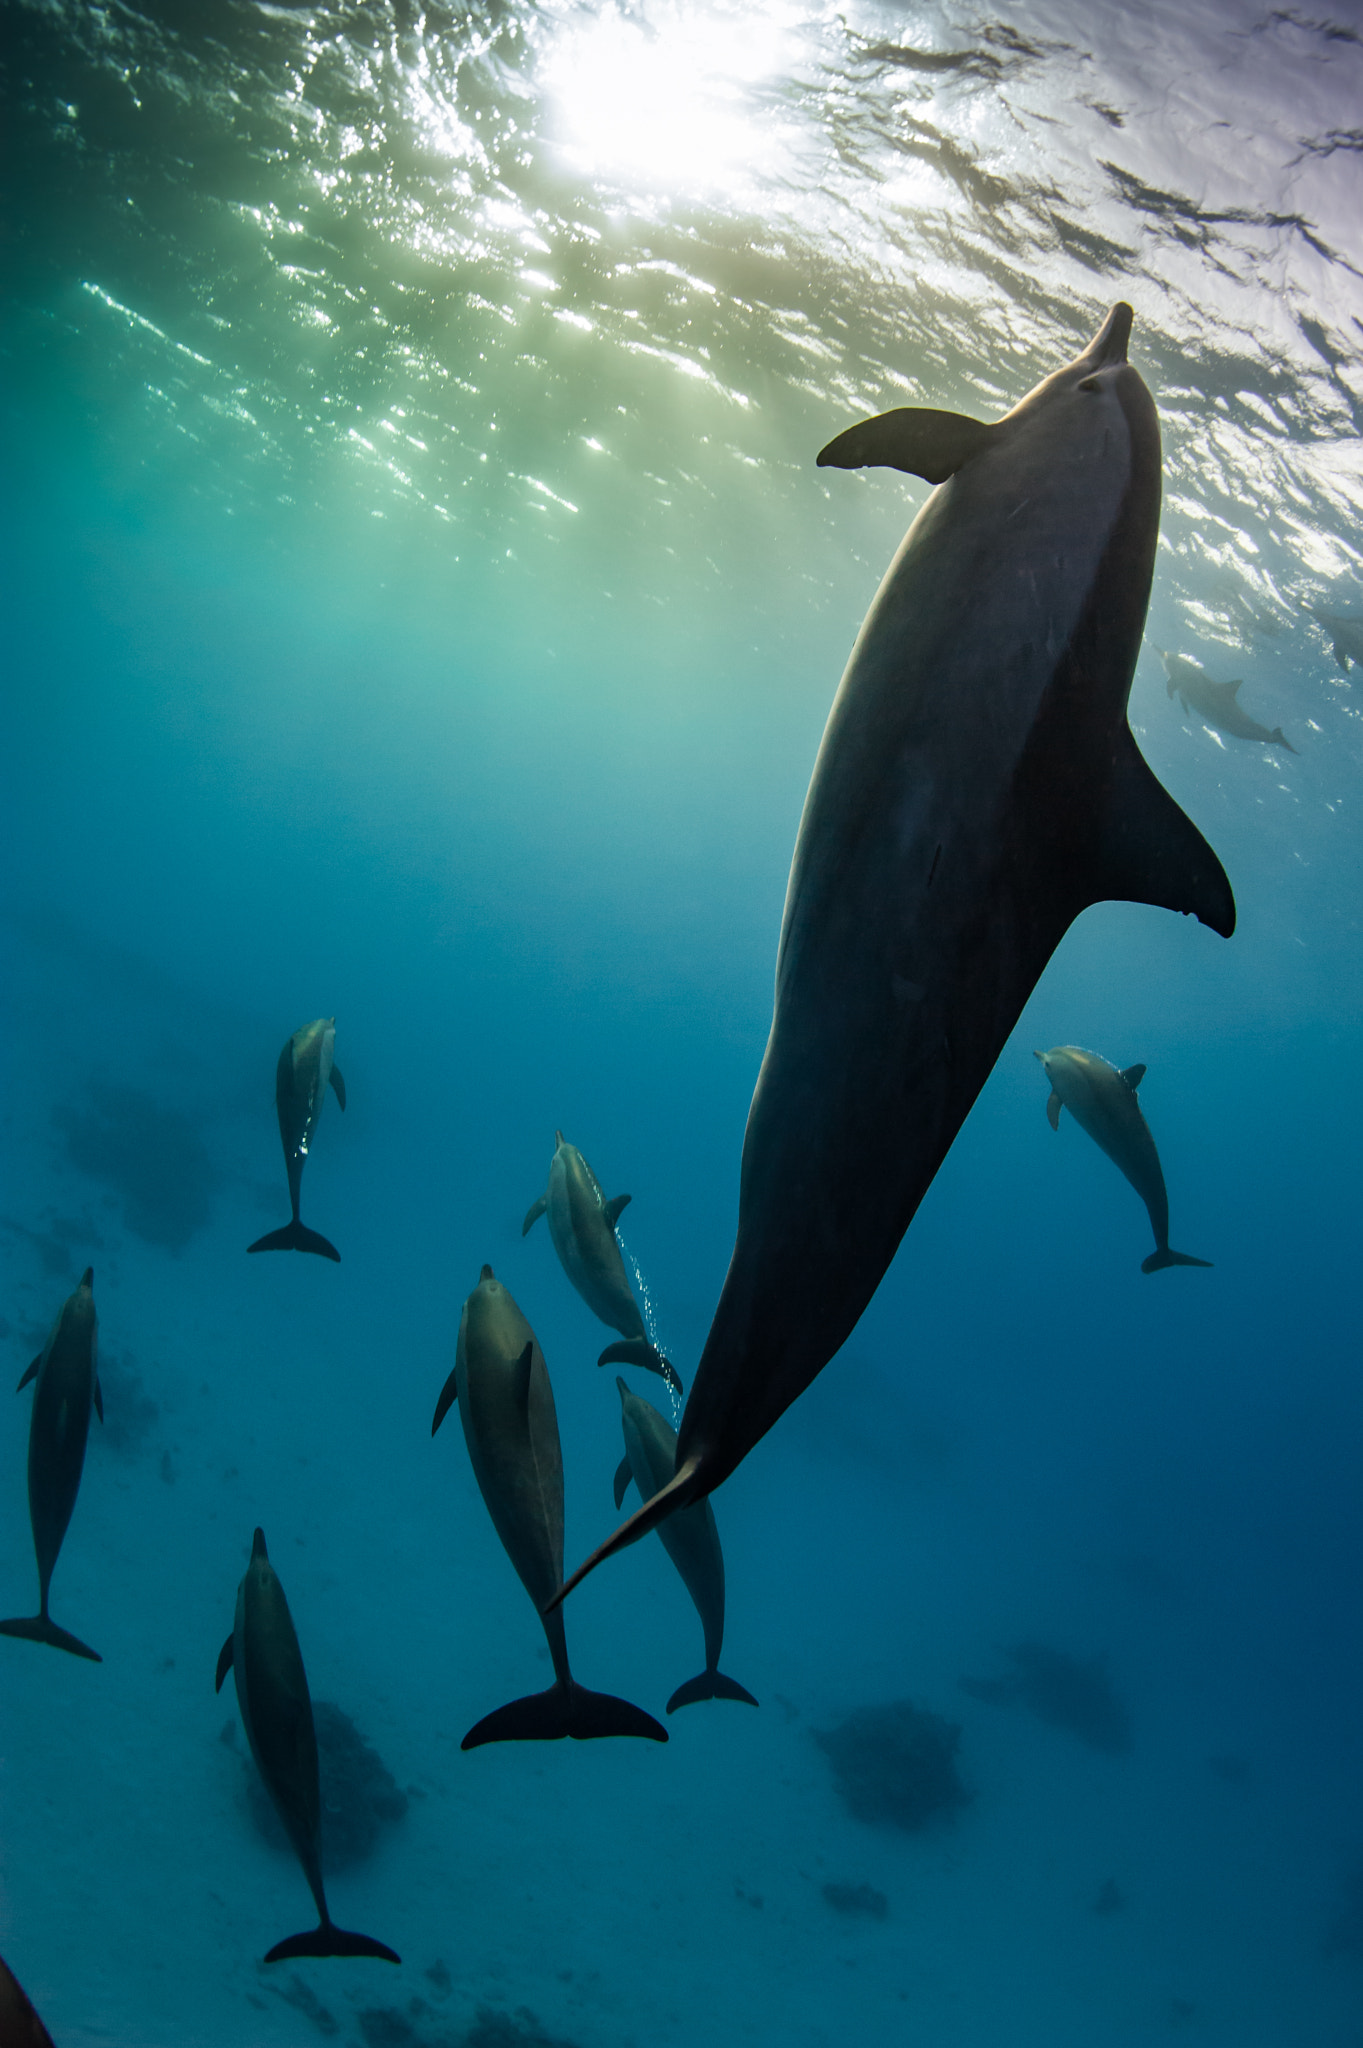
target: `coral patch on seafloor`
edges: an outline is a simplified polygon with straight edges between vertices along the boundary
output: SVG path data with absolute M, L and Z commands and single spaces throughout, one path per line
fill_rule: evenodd
M 998 1679 L 961 1678 L 961 1688 L 971 1697 L 991 1705 L 1022 1704 L 1044 1722 L 1071 1734 L 1088 1746 L 1114 1755 L 1131 1749 L 1131 1731 L 1128 1711 L 1113 1689 L 1103 1656 L 1084 1660 L 1035 1641 L 1025 1641 L 1012 1646 L 1005 1654 L 1013 1669 Z
M 864 1882 L 856 1884 L 829 1882 L 822 1886 L 822 1895 L 826 1903 L 835 1911 L 849 1917 L 862 1916 L 884 1921 L 888 1914 L 888 1899 L 884 1893 Z
M 959 1726 L 906 1700 L 857 1710 L 831 1730 L 817 1731 L 814 1737 L 829 1758 L 840 1795 L 853 1816 L 873 1824 L 888 1824 L 912 1833 L 954 1816 L 971 1796 L 960 1781 L 955 1759 L 961 1732 Z

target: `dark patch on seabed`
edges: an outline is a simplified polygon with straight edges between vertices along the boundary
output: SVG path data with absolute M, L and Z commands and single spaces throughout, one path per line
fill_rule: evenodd
M 342 1708 L 327 1700 L 313 1701 L 314 1724 L 318 1747 L 321 1806 L 321 1855 L 324 1872 L 330 1876 L 372 1855 L 384 1829 L 403 1819 L 409 1800 L 379 1755 Z M 252 1760 L 244 1759 L 243 1798 L 257 1828 L 271 1846 L 288 1855 L 293 1853 Z M 236 1721 L 227 1721 L 220 1736 L 226 1746 L 236 1748 Z
M 0 1217 L 0 1228 L 10 1235 L 34 1245 L 45 1275 L 65 1277 L 88 1263 L 88 1253 L 103 1248 L 104 1238 L 88 1217 L 71 1218 L 53 1215 L 43 1229 L 34 1228 L 12 1217 Z
M 972 1796 L 962 1784 L 955 1762 L 961 1733 L 960 1726 L 906 1700 L 858 1710 L 832 1729 L 815 1733 L 815 1739 L 830 1759 L 840 1797 L 854 1817 L 873 1824 L 887 1824 L 911 1833 L 952 1818 Z
M 999 1679 L 961 1678 L 961 1688 L 971 1697 L 991 1705 L 1022 1704 L 1049 1725 L 1066 1731 L 1091 1748 L 1114 1754 L 1128 1752 L 1132 1742 L 1129 1714 L 1110 1683 L 1104 1656 L 1085 1661 L 1038 1642 L 1023 1641 L 1004 1652 L 1013 1669 Z
M 104 1429 L 94 1440 L 128 1458 L 136 1458 L 145 1447 L 147 1439 L 160 1413 L 159 1406 L 147 1390 L 143 1377 L 128 1351 L 112 1352 L 102 1349 L 99 1361 L 99 1373 L 104 1403 Z
M 883 1921 L 888 1915 L 888 1898 L 884 1893 L 864 1882 L 857 1884 L 830 1882 L 823 1885 L 822 1894 L 826 1902 L 834 1911 L 849 1917 L 866 1917 Z
M 85 1108 L 63 1103 L 53 1106 L 52 1122 L 62 1138 L 67 1163 L 109 1189 L 121 1202 L 125 1227 L 142 1240 L 178 1254 L 211 1219 L 211 1194 L 220 1179 L 193 1123 L 181 1110 L 164 1108 L 142 1090 L 111 1084 L 91 1084 Z
M 366 2008 L 357 2016 L 363 2048 L 578 2048 L 571 2040 L 546 2033 L 535 2014 L 523 2006 L 511 2012 L 478 2006 L 473 2024 L 462 2033 L 446 2028 L 433 2032 L 421 2024 L 429 2010 L 423 1999 L 414 1998 L 405 2011 L 395 2006 Z

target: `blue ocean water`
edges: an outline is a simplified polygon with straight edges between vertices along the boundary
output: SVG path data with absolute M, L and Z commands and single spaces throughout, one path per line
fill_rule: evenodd
M 1362 735 L 1357 682 L 1314 613 L 1363 614 L 1363 261 L 1357 198 L 1363 19 L 1194 0 L 1127 11 L 1030 0 L 996 23 L 965 7 L 638 5 L 11 5 L 6 43 L 4 797 L 7 1072 L 0 1329 L 16 1382 L 87 1263 L 94 1265 L 105 1404 L 53 1585 L 53 1614 L 103 1652 L 102 1667 L 0 1639 L 0 1948 L 63 2048 L 73 2043 L 652 2044 L 1351 2044 L 1363 2035 L 1358 1157 Z M 763 1703 L 689 1707 L 652 1743 L 458 1748 L 475 1719 L 548 1680 L 541 1628 L 494 1535 L 453 1421 L 429 1435 L 465 1298 L 488 1260 L 536 1328 L 563 1430 L 570 1566 L 611 1530 L 621 1424 L 601 1329 L 524 1217 L 562 1128 L 615 1195 L 667 1349 L 689 1386 L 732 1250 L 743 1123 L 765 1040 L 788 860 L 825 717 L 857 627 L 925 486 L 889 472 L 817 471 L 816 450 L 861 413 L 918 403 L 994 418 L 1073 352 L 1121 297 L 1165 438 L 1162 540 L 1130 717 L 1146 759 L 1218 850 L 1240 909 L 1234 939 L 1130 903 L 1087 910 L 1058 950 L 853 1339 L 714 1499 L 729 1585 L 723 1666 Z M 261 1964 L 265 1949 L 312 1918 L 300 1869 L 255 1828 L 236 1708 L 212 1677 L 257 1523 L 288 1591 L 314 1696 L 345 1709 L 407 1794 L 407 1812 L 328 1885 L 333 1911 L 405 1960 Z M 574 1672 L 655 1712 L 701 1662 L 699 1622 L 652 1537 L 602 1568 L 568 1603 Z M 1137 1197 L 1068 1118 L 1053 1136 L 1033 1047 L 1071 1042 L 1149 1069 L 1140 1093 L 1169 1181 L 1173 1241 L 1215 1267 L 1142 1276 L 1149 1226 Z M 816 1734 L 901 1699 L 955 1723 L 965 1805 L 916 1834 L 850 1812 Z M 334 1012 L 348 1107 L 327 1102 L 304 1181 L 303 1214 L 343 1259 L 243 1256 L 287 1211 L 271 1086 L 286 1034 Z M 1103 1670 L 1132 1731 L 1119 1754 L 980 1688 L 1036 1643 Z M 32 1611 L 25 1392 L 0 1413 L 0 1611 Z M 1229 679 L 1297 754 L 1217 734 L 1169 697 L 1157 647 Z

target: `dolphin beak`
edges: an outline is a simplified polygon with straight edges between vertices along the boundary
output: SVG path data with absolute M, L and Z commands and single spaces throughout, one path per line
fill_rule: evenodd
M 1093 360 L 1098 368 L 1125 361 L 1134 319 L 1133 308 L 1127 302 L 1117 302 L 1111 309 L 1106 319 L 1084 352 L 1085 361 Z

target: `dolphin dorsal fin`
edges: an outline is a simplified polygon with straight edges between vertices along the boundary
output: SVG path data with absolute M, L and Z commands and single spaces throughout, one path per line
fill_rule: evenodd
M 1225 938 L 1235 931 L 1236 911 L 1231 885 L 1214 851 L 1150 769 L 1127 727 L 1117 736 L 1104 816 L 1099 823 L 1095 869 L 1090 882 L 1089 901 L 1129 900 L 1192 915 Z
M 614 1476 L 614 1501 L 618 1512 L 622 1506 L 625 1493 L 632 1479 L 632 1470 L 628 1455 L 622 1459 Z
M 817 457 L 817 465 L 850 468 L 885 465 L 923 478 L 934 485 L 944 482 L 987 445 L 997 429 L 967 416 L 931 408 L 902 407 L 861 421 L 826 444 Z
M 1063 1104 L 1059 1093 L 1053 1089 L 1047 1101 L 1046 1112 L 1052 1131 L 1058 1131 L 1061 1111 Z
M 533 1340 L 526 1344 L 516 1363 L 512 1378 L 512 1389 L 517 1405 L 523 1409 L 528 1408 L 530 1383 L 533 1363 L 534 1344 Z
M 1138 1088 L 1147 1071 L 1147 1066 L 1141 1062 L 1121 1071 L 1121 1076 L 1134 1093 Z
M 632 1199 L 631 1195 L 627 1193 L 618 1196 L 604 1204 L 604 1213 L 612 1228 L 616 1226 L 622 1212 Z

